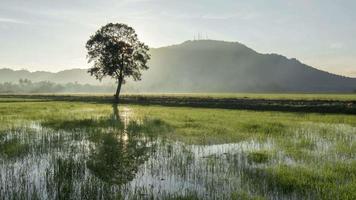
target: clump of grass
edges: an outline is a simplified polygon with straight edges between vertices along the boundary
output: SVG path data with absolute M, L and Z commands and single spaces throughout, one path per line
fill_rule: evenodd
M 266 151 L 253 151 L 255 152 L 251 152 L 247 155 L 247 159 L 250 164 L 255 163 L 265 163 L 269 161 L 271 157 L 271 156 L 270 152 Z
M 304 150 L 295 148 L 296 147 L 290 147 L 292 148 L 285 149 L 285 151 L 286 155 L 293 159 L 297 161 L 308 161 L 314 158 L 313 157 L 313 156 L 308 152 Z
M 328 164 L 321 166 L 317 166 L 316 168 L 309 166 L 289 166 L 284 164 L 270 167 L 266 169 L 249 170 L 248 174 L 255 179 L 259 179 L 259 182 L 262 182 L 267 185 L 270 190 L 276 190 L 286 194 L 297 192 L 301 197 L 306 196 L 312 197 L 316 199 L 356 199 L 356 191 L 350 188 L 356 186 L 356 162 L 350 163 L 340 163 Z
M 231 199 L 234 200 L 263 200 L 266 198 L 256 195 L 251 195 L 244 191 L 239 191 L 237 192 L 233 192 L 231 195 Z
M 316 145 L 314 141 L 310 139 L 303 138 L 296 143 L 296 148 L 300 148 L 310 150 L 314 150 L 316 147 Z
M 339 153 L 337 154 L 342 155 L 351 158 L 355 158 L 356 156 L 356 142 L 352 141 L 351 143 L 342 142 L 338 142 L 336 145 L 336 153 Z
M 139 122 L 138 120 L 134 120 L 130 121 L 127 127 L 127 129 L 128 133 L 139 134 L 137 133 L 142 133 L 146 135 L 152 136 L 156 136 L 161 135 L 164 133 L 170 132 L 172 129 L 172 127 L 170 126 L 162 120 L 157 118 L 145 118 Z
M 163 198 L 164 199 L 179 200 L 195 200 L 200 199 L 197 193 L 192 191 L 188 191 L 186 195 L 168 195 Z
M 200 124 L 198 120 L 193 119 L 189 117 L 187 117 L 184 119 L 184 123 L 183 127 L 188 128 L 199 128 L 201 124 Z
M 251 133 L 260 133 L 268 135 L 273 135 L 277 136 L 279 135 L 283 135 L 286 130 L 286 126 L 283 124 L 279 122 L 263 122 L 261 123 L 252 122 L 245 124 L 242 127 L 244 131 Z
M 285 138 L 281 137 L 276 139 L 277 143 L 279 144 L 279 148 L 285 152 L 287 156 L 288 156 L 298 161 L 308 161 L 312 159 L 313 157 L 310 153 L 315 150 L 316 146 L 315 141 L 308 139 L 304 137 L 300 138 Z
M 66 130 L 87 129 L 85 130 L 96 128 L 94 129 L 101 128 L 106 128 L 110 127 L 113 128 L 120 129 L 124 126 L 120 120 L 114 120 L 108 117 L 99 117 L 101 118 L 97 118 L 69 119 L 54 119 L 44 120 L 41 124 L 42 126 L 51 128 L 57 130 Z
M 268 179 L 267 180 L 271 185 L 275 185 L 277 187 L 281 188 L 283 192 L 288 193 L 292 192 L 296 190 L 303 191 L 304 193 L 306 189 L 317 181 L 319 182 L 323 177 L 318 176 L 317 173 L 314 172 L 310 169 L 302 167 L 294 167 L 292 168 L 285 165 L 281 165 L 273 168 L 269 168 L 267 171 L 267 175 Z
M 1 142 L 0 143 L 0 155 L 3 154 L 8 158 L 12 158 L 21 156 L 27 153 L 29 149 L 29 146 L 30 145 L 21 143 L 21 142 L 18 138 L 14 138 L 9 140 Z

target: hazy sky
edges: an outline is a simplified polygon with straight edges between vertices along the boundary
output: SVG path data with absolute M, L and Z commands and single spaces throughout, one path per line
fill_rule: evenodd
M 27 68 L 31 71 L 40 70 L 56 71 L 72 68 L 87 68 L 85 42 L 99 27 L 109 22 L 119 22 L 128 24 L 136 29 L 140 38 L 151 47 L 157 47 L 179 43 L 192 39 L 198 31 L 212 39 L 234 41 L 238 41 L 262 53 L 277 53 L 289 57 L 294 57 L 305 63 L 321 69 L 340 74 L 356 77 L 356 0 L 221 0 L 95 0 L 0 0 L 0 67 L 7 67 L 15 69 Z

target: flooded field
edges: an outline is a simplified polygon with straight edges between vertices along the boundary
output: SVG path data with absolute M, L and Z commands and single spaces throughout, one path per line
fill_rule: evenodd
M 5 102 L 0 104 L 0 199 L 236 199 L 356 199 L 356 117 L 351 115 L 334 115 L 245 111 L 214 109 L 171 108 L 156 106 L 137 106 L 60 102 Z

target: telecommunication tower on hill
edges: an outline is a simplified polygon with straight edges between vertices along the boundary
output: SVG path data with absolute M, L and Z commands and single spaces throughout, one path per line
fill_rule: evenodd
M 200 32 L 196 33 L 198 34 L 194 34 L 194 36 L 193 41 L 200 40 L 205 40 L 203 39 L 208 40 L 208 35 L 209 34 L 205 33 L 205 38 L 204 35 Z

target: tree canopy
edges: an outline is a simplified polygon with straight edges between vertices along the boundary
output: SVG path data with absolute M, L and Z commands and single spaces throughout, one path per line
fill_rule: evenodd
M 133 28 L 125 24 L 115 23 L 110 23 L 100 28 L 87 42 L 86 47 L 88 51 L 88 62 L 94 65 L 87 71 L 93 76 L 100 80 L 107 76 L 111 77 L 117 80 L 118 84 L 117 90 L 115 96 L 118 101 L 121 88 L 121 84 L 125 83 L 126 78 L 132 77 L 134 81 L 141 80 L 142 70 L 147 70 L 148 68 L 147 63 L 150 58 L 148 46 L 139 40 L 138 37 Z

